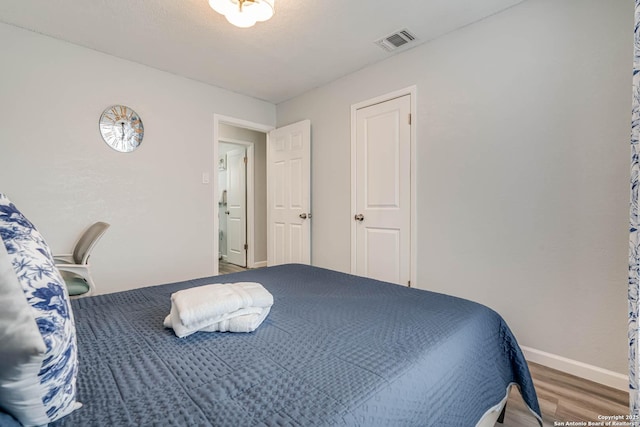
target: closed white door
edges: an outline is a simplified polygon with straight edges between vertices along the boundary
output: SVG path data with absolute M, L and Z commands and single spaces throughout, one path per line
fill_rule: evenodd
M 355 241 L 352 247 L 355 252 L 355 274 L 389 282 L 410 286 L 411 228 L 411 135 L 410 126 L 411 98 L 409 94 L 387 101 L 356 110 L 355 149 L 355 211 L 352 219 L 355 229 Z
M 267 155 L 268 219 L 268 266 L 289 263 L 310 264 L 311 227 L 310 198 L 310 121 L 306 120 L 271 131 L 268 136 Z
M 227 205 L 225 213 L 227 216 L 227 261 L 240 266 L 246 267 L 246 199 L 246 150 L 241 148 L 227 152 Z

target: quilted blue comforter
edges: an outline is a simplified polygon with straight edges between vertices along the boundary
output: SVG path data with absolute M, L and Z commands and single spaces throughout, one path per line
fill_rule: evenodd
M 516 340 L 501 317 L 487 307 L 454 297 L 394 285 L 309 266 L 286 265 L 81 299 L 73 302 L 79 349 L 78 399 L 85 406 L 53 425 L 58 426 L 145 426 L 156 425 L 197 426 L 328 426 L 332 425 L 385 426 L 474 426 L 486 411 L 504 399 L 508 384 L 517 383 L 528 406 L 539 415 L 538 403 L 529 372 Z M 274 295 L 274 306 L 264 323 L 253 333 L 243 334 L 199 332 L 181 340 L 162 324 L 170 309 L 170 294 L 178 290 L 214 282 L 258 281 Z

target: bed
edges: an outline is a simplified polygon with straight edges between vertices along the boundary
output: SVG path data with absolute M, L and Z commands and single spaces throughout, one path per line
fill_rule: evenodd
M 274 425 L 449 426 L 472 426 L 504 400 L 509 384 L 518 384 L 528 406 L 539 415 L 536 396 L 525 361 L 511 332 L 500 316 L 482 305 L 445 295 L 407 288 L 305 265 L 286 265 L 75 300 L 71 302 L 77 330 L 79 362 L 78 400 L 85 405 L 52 425 L 57 426 L 96 425 L 125 426 L 157 425 L 240 426 Z M 257 281 L 274 295 L 274 304 L 268 317 L 254 333 L 245 334 L 200 332 L 182 339 L 161 325 L 168 312 L 172 293 L 189 287 L 240 281 Z
M 50 256 L 33 226 L 0 197 L 0 233 L 6 245 L 0 245 L 0 400 L 0 426 L 20 425 L 10 414 L 6 374 L 11 372 L 10 332 L 25 325 L 42 334 L 48 350 L 56 351 L 59 363 L 24 376 L 30 381 L 43 382 L 42 377 L 60 377 L 41 402 L 52 426 L 335 426 L 490 426 L 504 407 L 510 386 L 517 385 L 532 415 L 540 421 L 540 412 L 529 370 L 514 336 L 500 315 L 483 305 L 450 296 L 386 283 L 307 265 L 289 264 L 72 300 L 68 310 L 61 286 L 54 284 L 58 273 L 47 265 Z M 271 311 L 259 327 L 251 333 L 198 332 L 181 339 L 162 324 L 171 307 L 171 295 L 177 291 L 213 283 L 245 282 L 258 282 L 274 296 Z M 34 307 L 48 310 L 46 316 L 5 326 L 19 316 L 9 313 L 27 302 Z M 16 341 L 25 342 L 28 329 Z M 16 280 L 31 277 L 20 287 Z M 36 362 L 50 363 L 53 355 Z M 33 240 L 35 250 L 27 250 Z

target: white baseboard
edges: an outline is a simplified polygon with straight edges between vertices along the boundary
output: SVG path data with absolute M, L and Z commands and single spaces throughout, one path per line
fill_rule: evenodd
M 584 363 L 553 354 L 527 347 L 521 346 L 525 358 L 529 361 L 579 377 L 624 391 L 629 391 L 629 380 L 628 375 L 622 374 Z
M 252 268 L 257 268 L 266 267 L 267 265 L 267 261 L 257 261 L 259 262 L 254 262 Z

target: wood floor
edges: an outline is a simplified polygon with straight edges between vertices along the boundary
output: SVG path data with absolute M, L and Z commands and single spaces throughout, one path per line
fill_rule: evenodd
M 219 274 L 225 274 L 237 272 L 244 271 L 247 269 L 233 264 L 229 263 L 221 259 L 220 261 L 219 259 Z
M 629 415 L 629 393 L 608 387 L 533 363 L 529 363 L 530 370 L 532 375 L 543 417 L 544 427 L 570 422 L 594 422 L 603 421 L 598 416 Z M 524 404 L 518 390 L 515 386 L 511 391 L 507 405 L 504 427 L 534 427 L 539 425 Z

